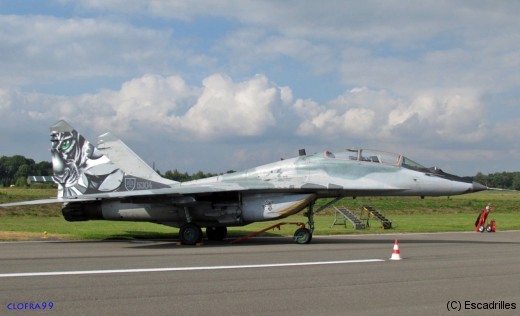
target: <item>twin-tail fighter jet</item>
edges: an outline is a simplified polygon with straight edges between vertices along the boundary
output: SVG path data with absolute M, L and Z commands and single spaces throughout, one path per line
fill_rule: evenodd
M 179 239 L 184 244 L 196 244 L 203 239 L 202 228 L 206 227 L 206 238 L 210 240 L 223 240 L 227 235 L 227 227 L 246 225 L 253 222 L 277 220 L 307 209 L 308 224 L 295 232 L 294 240 L 298 243 L 310 243 L 314 229 L 313 208 L 316 199 L 367 196 L 448 196 L 480 191 L 488 188 L 478 183 L 469 182 L 436 168 L 426 168 L 402 155 L 364 149 L 348 150 L 333 153 L 328 151 L 308 155 L 301 151 L 298 157 L 282 160 L 243 171 L 181 183 L 161 177 L 120 140 L 110 133 L 100 135 L 97 147 L 89 142 L 67 123 L 63 120 L 50 127 L 52 163 L 54 172 L 53 180 L 58 184 L 58 198 L 2 204 L 0 206 L 9 206 L 54 203 L 63 203 L 62 214 L 67 221 L 107 220 L 152 222 L 179 228 Z

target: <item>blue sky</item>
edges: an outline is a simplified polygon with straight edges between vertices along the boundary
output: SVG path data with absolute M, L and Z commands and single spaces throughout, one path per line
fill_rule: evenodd
M 169 170 L 217 172 L 242 169 L 296 155 L 300 147 L 312 152 L 358 147 L 402 153 L 427 166 L 437 166 L 448 172 L 464 175 L 520 170 L 520 147 L 517 140 L 520 133 L 520 41 L 520 3 L 513 1 L 425 1 L 411 4 L 407 1 L 202 1 L 140 1 L 104 0 L 0 1 L 0 155 L 21 154 L 39 161 L 49 159 L 48 127 L 60 119 L 66 120 L 94 143 L 98 135 L 111 130 L 146 161 L 163 171 Z

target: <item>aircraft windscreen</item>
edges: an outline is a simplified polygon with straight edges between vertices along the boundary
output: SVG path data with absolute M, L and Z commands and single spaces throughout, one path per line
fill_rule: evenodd
M 420 164 L 406 157 L 403 157 L 402 166 L 402 167 L 418 171 L 428 171 L 428 168 L 427 168 Z

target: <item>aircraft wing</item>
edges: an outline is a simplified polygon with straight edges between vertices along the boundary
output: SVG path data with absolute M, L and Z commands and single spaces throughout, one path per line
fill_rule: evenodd
M 251 181 L 247 183 L 221 182 L 213 182 L 202 184 L 194 184 L 182 185 L 171 187 L 145 190 L 131 191 L 117 191 L 59 198 L 54 198 L 15 202 L 0 204 L 0 207 L 59 203 L 78 202 L 84 202 L 108 199 L 121 199 L 133 197 L 174 196 L 186 196 L 202 194 L 212 194 L 222 192 L 237 192 L 261 190 L 269 190 L 273 192 L 277 191 L 282 192 L 294 189 L 290 187 L 284 188 L 277 188 L 271 184 L 265 183 L 262 181 Z M 395 193 L 401 189 L 397 189 L 387 188 L 388 189 L 370 190 L 354 189 L 350 191 L 355 195 L 364 195 L 368 193 L 375 195 L 381 195 Z M 332 189 L 319 185 L 305 184 L 296 188 L 300 191 L 303 187 L 307 191 L 328 190 Z
M 194 185 L 145 190 L 131 191 L 119 191 L 84 195 L 61 198 L 54 198 L 34 200 L 15 202 L 0 204 L 0 207 L 33 205 L 46 204 L 76 202 L 83 202 L 107 199 L 121 199 L 131 197 L 156 196 L 166 196 L 164 195 L 179 196 L 199 194 L 232 191 L 243 191 L 247 189 L 235 183 L 211 183 L 213 184 L 198 185 Z

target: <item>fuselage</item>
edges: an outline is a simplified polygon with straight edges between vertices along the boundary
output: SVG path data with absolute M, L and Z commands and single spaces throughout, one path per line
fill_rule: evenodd
M 378 196 L 382 195 L 403 196 L 448 196 L 474 192 L 486 189 L 486 187 L 459 177 L 423 167 L 411 168 L 403 164 L 406 158 L 398 155 L 394 158 L 386 161 L 375 159 L 359 159 L 357 155 L 346 156 L 327 152 L 317 154 L 287 159 L 243 171 L 179 184 L 181 186 L 188 186 L 211 185 L 217 183 L 230 183 L 237 184 L 251 191 L 255 190 L 270 191 L 303 192 L 316 193 L 318 198 L 338 196 Z
M 209 178 L 181 183 L 173 183 L 151 191 L 130 191 L 127 198 L 117 192 L 115 198 L 107 198 L 92 202 L 82 203 L 69 203 L 62 212 L 68 220 L 104 219 L 111 220 L 148 221 L 179 227 L 187 223 L 194 222 L 203 227 L 228 226 L 241 226 L 252 222 L 278 219 L 297 213 L 315 202 L 318 198 L 337 197 L 380 196 L 448 196 L 479 191 L 487 188 L 479 184 L 445 173 L 438 169 L 424 167 L 403 156 L 376 151 L 358 150 L 336 153 L 326 152 L 283 160 L 239 172 L 221 175 Z M 153 182 L 143 187 L 153 187 Z

